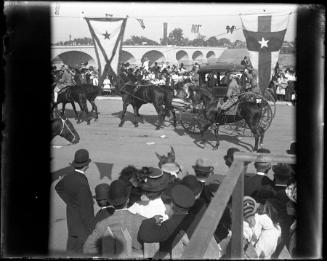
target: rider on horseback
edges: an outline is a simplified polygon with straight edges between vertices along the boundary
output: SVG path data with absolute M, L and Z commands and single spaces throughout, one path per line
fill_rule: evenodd
M 238 101 L 238 97 L 241 92 L 240 87 L 235 79 L 236 75 L 232 73 L 229 73 L 229 81 L 227 93 L 226 95 L 227 99 L 222 105 L 219 101 L 217 104 L 217 108 L 218 112 L 224 111 L 228 109 Z
M 55 104 L 57 102 L 58 94 L 62 89 L 68 86 L 76 85 L 76 84 L 74 80 L 74 76 L 70 70 L 69 72 L 68 65 L 63 65 L 63 70 L 64 70 L 61 78 L 54 89 L 54 100 Z

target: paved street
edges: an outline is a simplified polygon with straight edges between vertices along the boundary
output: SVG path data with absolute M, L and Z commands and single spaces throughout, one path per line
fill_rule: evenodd
M 58 181 L 61 174 L 55 171 L 68 167 L 74 156 L 75 151 L 82 148 L 88 149 L 92 160 L 87 174 L 92 192 L 97 184 L 104 182 L 110 182 L 110 178 L 115 179 L 122 168 L 130 164 L 139 168 L 143 166 L 156 166 L 158 162 L 155 152 L 166 155 L 172 144 L 176 154 L 176 161 L 182 165 L 184 174 L 188 172 L 193 173 L 192 167 L 198 157 L 205 157 L 212 161 L 216 173 L 225 174 L 228 168 L 224 165 L 223 157 L 229 147 L 237 147 L 246 152 L 254 144 L 254 138 L 229 135 L 228 132 L 222 133 L 219 150 L 214 151 L 209 143 L 204 146 L 198 143 L 198 135 L 188 135 L 179 124 L 175 130 L 167 121 L 166 127 L 158 131 L 155 130 L 156 113 L 152 105 L 148 104 L 141 107 L 140 114 L 144 116 L 144 123 L 140 123 L 138 129 L 129 121 L 133 118 L 132 107 L 128 107 L 125 125 L 121 128 L 117 127 L 120 121 L 119 117 L 122 109 L 122 101 L 109 99 L 103 100 L 97 99 L 96 103 L 100 113 L 98 122 L 92 121 L 90 126 L 84 122 L 78 126 L 73 118 L 71 120 L 81 138 L 79 143 L 75 145 L 69 145 L 68 141 L 58 136 L 53 140 L 52 159 L 53 180 L 51 190 L 51 225 L 50 250 L 63 251 L 65 247 L 67 234 L 66 229 L 65 205 L 55 192 L 54 187 Z M 264 141 L 264 147 L 270 149 L 273 154 L 284 154 L 295 135 L 295 110 L 293 106 L 283 105 L 277 105 L 276 114 L 271 126 L 266 133 Z M 94 162 L 107 163 L 105 174 L 102 178 L 97 166 Z M 208 133 L 207 137 L 213 146 L 215 143 L 212 134 Z M 67 106 L 67 114 L 70 118 L 73 114 L 70 106 Z M 254 171 L 252 163 L 248 171 Z M 99 210 L 95 206 L 95 211 Z

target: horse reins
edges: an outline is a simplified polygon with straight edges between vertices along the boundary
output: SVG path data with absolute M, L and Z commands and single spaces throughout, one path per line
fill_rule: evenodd
M 61 134 L 62 134 L 65 127 L 66 126 L 69 131 L 72 135 L 73 137 L 73 141 L 72 141 L 73 143 L 76 139 L 76 137 L 74 133 L 66 123 L 67 119 L 63 119 L 56 111 L 57 116 L 61 119 L 62 125 L 61 132 L 60 130 L 59 136 L 61 136 Z

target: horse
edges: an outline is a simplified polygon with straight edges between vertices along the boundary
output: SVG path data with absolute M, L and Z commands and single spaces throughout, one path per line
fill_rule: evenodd
M 88 110 L 86 100 L 86 94 L 84 90 L 83 90 L 81 86 L 68 86 L 64 88 L 58 93 L 58 95 L 57 102 L 53 102 L 52 107 L 52 111 L 56 108 L 57 110 L 57 105 L 61 103 L 62 103 L 62 115 L 64 115 L 65 109 L 65 107 L 67 103 L 71 103 L 72 106 L 75 114 L 75 118 L 77 119 L 77 123 L 81 123 L 81 118 L 78 114 L 76 110 L 75 103 L 73 102 L 77 102 L 79 106 L 81 111 L 81 115 L 86 119 L 88 125 L 90 124 L 90 120 L 87 116 L 88 114 Z
M 67 118 L 63 117 L 59 117 L 51 120 L 52 135 L 51 139 L 58 135 L 64 138 L 68 141 L 74 144 L 76 144 L 78 143 L 80 139 L 79 135 L 75 129 L 72 124 Z
M 89 101 L 92 107 L 91 113 L 95 112 L 95 122 L 98 118 L 98 111 L 97 107 L 95 103 L 95 100 L 98 95 L 100 95 L 102 90 L 100 86 L 98 86 L 91 84 L 82 84 L 78 85 L 85 93 L 87 101 Z
M 156 130 L 160 129 L 167 114 L 168 114 L 170 110 L 173 114 L 174 123 L 173 123 L 176 128 L 176 116 L 171 103 L 172 103 L 173 93 L 169 88 L 154 85 L 150 83 L 143 85 L 134 84 L 136 79 L 136 82 L 139 78 L 135 76 L 133 79 L 126 78 L 129 81 L 125 82 L 122 78 L 117 81 L 123 86 L 119 90 L 121 94 L 123 103 L 123 110 L 119 127 L 122 127 L 124 123 L 126 111 L 129 104 L 133 105 L 134 114 L 134 118 L 133 123 L 135 127 L 138 127 L 137 117 L 142 117 L 139 113 L 139 109 L 143 104 L 152 103 L 154 106 L 158 114 L 158 123 L 156 127 Z
M 204 137 L 204 133 L 208 128 L 214 124 L 217 126 L 214 130 L 216 140 L 216 144 L 213 148 L 214 150 L 218 149 L 219 143 L 218 130 L 219 132 L 219 126 L 228 123 L 232 123 L 244 119 L 255 138 L 255 145 L 252 151 L 256 151 L 262 146 L 264 135 L 265 130 L 260 126 L 260 120 L 262 116 L 262 109 L 259 104 L 256 103 L 255 99 L 249 100 L 245 93 L 241 94 L 237 102 L 238 104 L 236 115 L 227 115 L 224 113 L 219 113 L 217 110 L 217 103 L 222 100 L 214 98 L 209 90 L 202 88 L 193 91 L 192 99 L 193 105 L 197 106 L 202 103 L 204 108 L 199 114 L 203 117 L 198 122 L 200 130 L 201 139 L 203 143 L 205 142 Z M 260 139 L 260 145 L 258 144 Z

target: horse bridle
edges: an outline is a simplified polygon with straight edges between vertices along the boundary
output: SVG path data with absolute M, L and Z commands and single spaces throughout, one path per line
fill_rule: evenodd
M 72 134 L 73 138 L 72 142 L 73 144 L 76 139 L 76 137 L 73 131 L 69 128 L 68 124 L 66 124 L 67 119 L 64 119 L 58 115 L 61 120 L 62 124 L 62 126 L 61 130 L 59 134 L 60 137 L 61 135 L 62 134 L 65 127 L 65 125 L 71 134 Z

